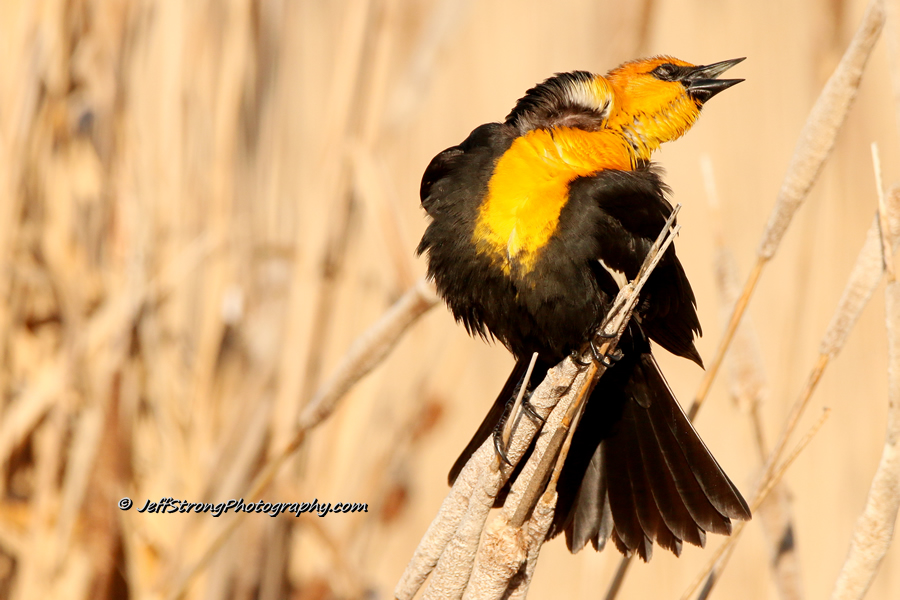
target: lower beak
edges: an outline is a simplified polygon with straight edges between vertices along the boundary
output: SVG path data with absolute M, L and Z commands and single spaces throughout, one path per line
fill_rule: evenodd
M 715 79 L 727 70 L 746 59 L 742 57 L 699 67 L 692 69 L 682 78 L 682 82 L 691 96 L 700 103 L 704 103 L 720 92 L 745 80 L 741 79 Z

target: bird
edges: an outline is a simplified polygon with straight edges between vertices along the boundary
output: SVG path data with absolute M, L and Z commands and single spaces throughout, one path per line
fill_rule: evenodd
M 525 92 L 504 121 L 477 126 L 463 142 L 436 154 L 424 172 L 420 188 L 420 202 L 430 220 L 415 253 L 426 256 L 427 274 L 456 320 L 473 336 L 501 342 L 513 355 L 517 363 L 483 422 L 450 471 L 451 484 L 474 451 L 497 430 L 517 389 L 524 384 L 530 393 L 548 370 L 590 342 L 624 283 L 635 278 L 648 251 L 673 211 L 661 168 L 651 162 L 652 152 L 689 131 L 708 99 L 744 80 L 718 78 L 744 58 L 698 66 L 667 55 L 628 61 L 602 76 L 586 71 L 560 72 Z M 590 543 L 599 552 L 611 538 L 618 551 L 650 560 L 654 543 L 680 556 L 684 542 L 704 546 L 707 532 L 730 534 L 732 521 L 751 517 L 749 506 L 702 441 L 671 391 L 654 357 L 650 341 L 703 367 L 694 339 L 701 334 L 694 293 L 673 245 L 669 247 L 642 290 L 636 309 L 618 345 L 617 362 L 602 375 L 586 404 L 557 484 L 558 499 L 548 539 L 564 533 L 568 549 L 575 554 Z M 534 353 L 538 356 L 529 382 L 522 381 Z

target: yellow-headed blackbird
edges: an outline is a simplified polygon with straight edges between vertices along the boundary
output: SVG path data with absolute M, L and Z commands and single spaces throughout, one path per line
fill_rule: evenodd
M 556 75 L 525 93 L 504 122 L 478 126 L 465 141 L 436 155 L 424 173 L 420 192 L 422 205 L 432 219 L 416 252 L 427 254 L 428 272 L 456 319 L 472 334 L 499 339 L 518 361 L 497 401 L 450 473 L 453 481 L 471 454 L 495 429 L 534 352 L 539 355 L 532 381 L 540 382 L 547 370 L 591 339 L 625 279 L 633 279 L 672 210 L 660 172 L 648 159 L 661 143 L 679 138 L 693 125 L 707 99 L 741 81 L 716 78 L 743 58 L 700 67 L 666 56 L 626 63 L 603 76 L 580 71 Z M 618 347 L 624 356 L 598 382 L 580 422 L 558 484 L 559 498 L 550 537 L 565 530 L 568 549 L 578 552 L 589 540 L 599 551 L 610 537 L 621 551 L 650 559 L 653 541 L 679 555 L 683 541 L 703 546 L 706 532 L 730 533 L 732 519 L 749 519 L 750 509 L 684 415 L 651 354 L 650 340 L 702 366 L 693 338 L 701 333 L 692 289 L 671 246 L 645 286 L 637 309 Z

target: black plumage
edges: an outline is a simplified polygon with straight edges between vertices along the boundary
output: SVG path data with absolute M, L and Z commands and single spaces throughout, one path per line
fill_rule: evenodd
M 491 435 L 521 380 L 533 352 L 539 355 L 532 381 L 538 383 L 548 369 L 584 344 L 601 324 L 619 288 L 612 272 L 619 271 L 632 280 L 672 211 L 659 170 L 647 161 L 637 160 L 631 170 L 604 169 L 571 178 L 556 227 L 528 271 L 506 271 L 473 242 L 478 216 L 499 160 L 525 131 L 542 128 L 600 130 L 607 116 L 602 106 L 579 106 L 570 84 L 586 81 L 590 74 L 579 72 L 557 76 L 527 93 L 504 122 L 477 127 L 464 142 L 437 155 L 425 171 L 420 189 L 422 205 L 432 219 L 416 251 L 428 258 L 428 273 L 456 319 L 472 334 L 500 340 L 514 355 L 518 362 L 490 411 L 449 474 L 452 482 L 476 447 Z M 703 366 L 693 340 L 700 332 L 693 291 L 672 245 L 644 287 L 637 310 L 618 346 L 625 356 L 602 376 L 588 402 L 558 484 L 559 500 L 550 536 L 565 532 L 569 550 L 578 551 L 589 541 L 599 550 L 610 537 L 619 549 L 649 559 L 654 541 L 678 555 L 683 541 L 703 546 L 706 532 L 730 533 L 731 519 L 749 519 L 749 507 L 695 432 L 665 381 L 651 353 L 650 341 Z

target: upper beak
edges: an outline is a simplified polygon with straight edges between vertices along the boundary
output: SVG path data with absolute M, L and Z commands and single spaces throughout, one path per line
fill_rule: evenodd
M 715 79 L 720 75 L 733 66 L 743 61 L 747 57 L 742 57 L 690 69 L 681 79 L 690 95 L 702 104 L 718 93 L 745 80 L 741 79 Z

